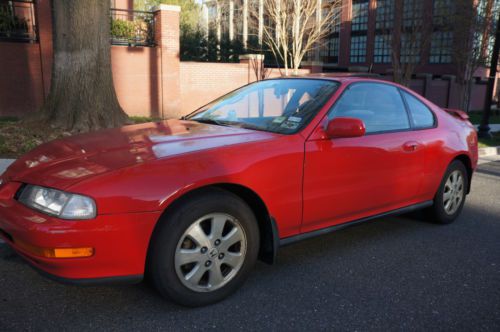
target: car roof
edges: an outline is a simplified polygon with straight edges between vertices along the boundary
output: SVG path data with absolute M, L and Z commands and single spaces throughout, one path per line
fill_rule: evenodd
M 312 74 L 297 75 L 295 76 L 281 77 L 279 78 L 314 79 L 320 79 L 337 81 L 343 83 L 349 83 L 358 81 L 377 82 L 387 83 L 397 85 L 391 81 L 377 74 L 367 73 L 314 73 Z

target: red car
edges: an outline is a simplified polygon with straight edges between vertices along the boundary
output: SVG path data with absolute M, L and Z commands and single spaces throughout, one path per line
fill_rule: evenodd
M 383 216 L 405 213 L 417 209 L 427 209 L 429 219 L 444 224 L 454 221 L 462 210 L 478 157 L 476 132 L 464 112 L 442 109 L 400 85 L 368 78 L 311 76 L 307 77 L 265 80 L 245 86 L 220 98 L 182 119 L 130 126 L 75 136 L 41 145 L 12 164 L 0 179 L 0 233 L 4 240 L 38 270 L 57 280 L 79 284 L 129 282 L 140 282 L 147 273 L 161 294 L 181 304 L 191 306 L 204 305 L 223 299 L 241 286 L 257 259 L 272 263 L 280 246 Z

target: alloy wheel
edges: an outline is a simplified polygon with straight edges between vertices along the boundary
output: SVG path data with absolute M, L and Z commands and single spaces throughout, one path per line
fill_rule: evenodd
M 464 196 L 464 179 L 462 173 L 458 170 L 454 170 L 449 176 L 445 184 L 443 195 L 443 200 L 444 208 L 445 212 L 449 215 L 453 215 L 459 208 L 463 200 Z
M 247 239 L 243 228 L 237 219 L 225 213 L 213 213 L 204 216 L 195 221 L 182 235 L 177 245 L 175 255 L 175 269 L 178 277 L 184 286 L 196 292 L 209 292 L 221 288 L 234 278 L 242 266 L 245 259 L 247 247 Z

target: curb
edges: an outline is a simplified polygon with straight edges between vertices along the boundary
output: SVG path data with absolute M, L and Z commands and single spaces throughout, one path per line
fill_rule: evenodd
M 500 155 L 500 146 L 496 146 L 498 147 L 493 147 L 479 148 L 479 157 L 483 157 L 494 156 Z

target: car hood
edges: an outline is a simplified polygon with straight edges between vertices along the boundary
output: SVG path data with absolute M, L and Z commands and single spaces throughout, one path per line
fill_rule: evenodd
M 203 124 L 191 121 L 173 120 L 168 121 L 127 126 L 120 128 L 103 130 L 92 133 L 77 135 L 43 144 L 21 157 L 9 167 L 3 176 L 4 180 L 21 182 L 63 189 L 86 179 L 123 168 L 147 163 L 148 161 L 202 151 L 209 149 L 270 139 L 276 136 L 276 134 L 233 127 Z

